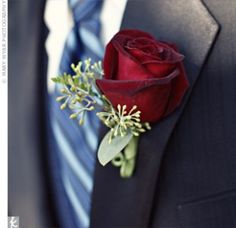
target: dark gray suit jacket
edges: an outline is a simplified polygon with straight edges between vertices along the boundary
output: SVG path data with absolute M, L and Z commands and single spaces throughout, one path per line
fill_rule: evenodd
M 185 56 L 185 65 L 191 86 L 180 108 L 159 123 L 153 126 L 152 130 L 141 137 L 135 175 L 130 180 L 124 180 L 119 177 L 118 170 L 109 165 L 104 168 L 97 164 L 95 174 L 95 181 L 91 217 L 91 226 L 97 228 L 110 228 L 115 227 L 138 228 L 144 227 L 165 228 L 236 228 L 236 91 L 236 46 L 235 42 L 236 34 L 236 1 L 232 0 L 130 0 L 127 5 L 122 26 L 124 28 L 135 28 L 142 29 L 165 41 L 175 42 Z M 45 194 L 50 197 L 50 190 L 45 187 L 43 191 L 34 191 L 44 180 L 40 174 L 45 160 L 44 139 L 44 123 L 45 119 L 41 101 L 41 88 L 45 88 L 45 75 L 40 71 L 45 64 L 37 56 L 42 56 L 41 50 L 44 37 L 41 32 L 43 3 L 34 1 L 35 11 L 28 9 L 17 18 L 26 17 L 24 13 L 32 12 L 32 20 L 28 19 L 18 24 L 21 28 L 19 32 L 23 34 L 22 29 L 31 36 L 24 35 L 22 40 L 12 41 L 10 45 L 18 47 L 10 50 L 10 80 L 10 136 L 9 140 L 10 170 L 9 192 L 10 208 L 15 213 L 23 213 L 22 204 L 31 205 L 34 209 L 38 207 L 39 200 L 29 203 L 29 199 L 40 196 L 45 200 Z M 15 189 L 15 181 L 23 178 L 23 187 L 22 181 L 18 181 L 19 189 Z M 49 211 L 47 204 L 40 204 L 44 211 Z M 30 80 L 16 84 L 17 78 Z M 33 59 L 34 66 L 27 64 L 27 59 Z M 16 33 L 15 29 L 20 29 L 16 26 L 10 32 L 10 36 Z M 39 210 L 35 210 L 32 214 L 36 220 Z M 15 112 L 22 118 L 16 123 Z M 29 191 L 29 198 L 22 193 Z M 17 62 L 21 70 L 15 68 Z M 17 94 L 17 98 L 13 97 L 13 92 Z M 25 107 L 20 109 L 20 103 Z M 15 20 L 12 26 L 19 21 Z M 101 129 L 103 134 L 106 129 Z M 37 22 L 33 23 L 33 17 Z M 22 194 L 24 198 L 19 200 Z M 45 217 L 46 213 L 40 213 Z
M 46 68 L 44 43 L 47 31 L 46 27 L 43 23 L 44 7 L 44 0 L 9 0 L 9 73 L 9 131 L 8 176 L 8 198 L 9 216 L 20 216 L 20 227 L 31 228 L 41 228 L 50 227 L 58 224 L 53 220 L 52 205 L 50 202 L 50 192 L 47 176 L 47 162 L 46 158 L 47 154 L 45 141 L 44 114 L 44 97 L 46 86 Z

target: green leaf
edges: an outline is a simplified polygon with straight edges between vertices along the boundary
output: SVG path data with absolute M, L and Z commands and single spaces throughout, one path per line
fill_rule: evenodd
M 50 79 L 52 80 L 52 81 L 56 83 L 59 83 L 61 81 L 59 77 L 55 77 Z
M 109 142 L 111 131 L 109 131 L 105 136 L 102 141 L 99 147 L 98 154 L 98 159 L 100 163 L 104 166 L 114 158 L 117 154 L 123 150 L 128 143 L 129 143 L 133 136 L 131 132 L 128 133 L 124 136 L 123 137 L 119 136 L 114 137 L 110 143 Z

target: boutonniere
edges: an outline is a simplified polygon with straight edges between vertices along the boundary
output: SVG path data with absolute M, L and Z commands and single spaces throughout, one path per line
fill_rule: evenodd
M 183 64 L 183 55 L 179 53 L 175 45 L 165 42 L 158 41 L 149 34 L 138 30 L 124 30 L 117 33 L 111 40 L 106 47 L 103 63 L 99 62 L 92 63 L 91 59 L 88 59 L 75 65 L 71 65 L 74 75 L 65 74 L 52 79 L 55 82 L 64 85 L 61 89 L 62 96 L 58 97 L 57 101 L 62 102 L 61 109 L 68 107 L 73 110 L 70 118 L 75 119 L 79 118 L 79 123 L 83 125 L 86 112 L 96 111 L 99 119 L 110 129 L 102 140 L 98 150 L 98 159 L 101 164 L 105 165 L 110 162 L 115 166 L 120 168 L 120 173 L 121 177 L 131 177 L 134 171 L 138 147 L 138 141 L 141 134 L 151 129 L 150 124 L 155 123 L 171 113 L 179 106 L 186 91 L 189 85 L 185 72 Z

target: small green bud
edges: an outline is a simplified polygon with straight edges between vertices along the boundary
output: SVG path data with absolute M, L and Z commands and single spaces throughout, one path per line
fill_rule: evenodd
M 81 125 L 85 124 L 84 123 L 84 119 L 82 118 L 80 118 L 79 123 Z
M 76 68 L 74 63 L 73 64 L 72 62 L 71 67 L 74 71 L 75 69 Z
M 78 114 L 76 113 L 72 113 L 74 114 L 71 114 L 69 118 L 72 119 L 73 119 L 77 118 Z
M 67 90 L 64 88 L 63 88 L 59 91 L 62 93 L 67 93 Z
M 67 103 L 63 103 L 60 107 L 61 110 L 65 109 L 67 105 Z
M 65 99 L 65 96 L 59 96 L 61 97 L 57 97 L 56 100 L 58 102 L 63 101 L 61 100 Z
M 139 133 L 134 131 L 131 133 L 135 136 L 139 136 Z
M 149 123 L 147 122 L 145 122 L 144 125 L 148 130 L 151 130 L 151 127 Z
M 141 129 L 140 127 L 139 132 L 146 132 L 146 130 L 142 128 Z
M 87 110 L 91 111 L 95 109 L 94 106 L 92 106 Z

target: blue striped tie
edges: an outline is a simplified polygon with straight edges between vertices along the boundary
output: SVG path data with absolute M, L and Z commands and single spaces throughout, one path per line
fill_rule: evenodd
M 53 135 L 57 145 L 52 153 L 58 153 L 61 180 L 67 197 L 72 209 L 75 218 L 76 227 L 85 228 L 89 226 L 89 216 L 91 201 L 91 195 L 93 184 L 93 174 L 96 157 L 96 150 L 98 141 L 97 134 L 99 126 L 98 120 L 94 113 L 88 113 L 84 126 L 79 126 L 77 122 L 69 119 L 72 110 L 67 109 L 62 111 L 59 108 L 59 104 L 55 102 L 55 98 L 59 96 L 58 87 L 52 97 L 51 108 L 51 122 Z M 71 73 L 70 63 L 76 63 L 89 57 L 96 61 L 103 58 L 103 48 L 98 38 L 100 29 L 99 16 L 102 1 L 96 0 L 70 0 L 69 4 L 72 10 L 74 21 L 74 27 L 68 35 L 64 48 L 59 68 L 59 73 L 61 76 L 64 72 Z

